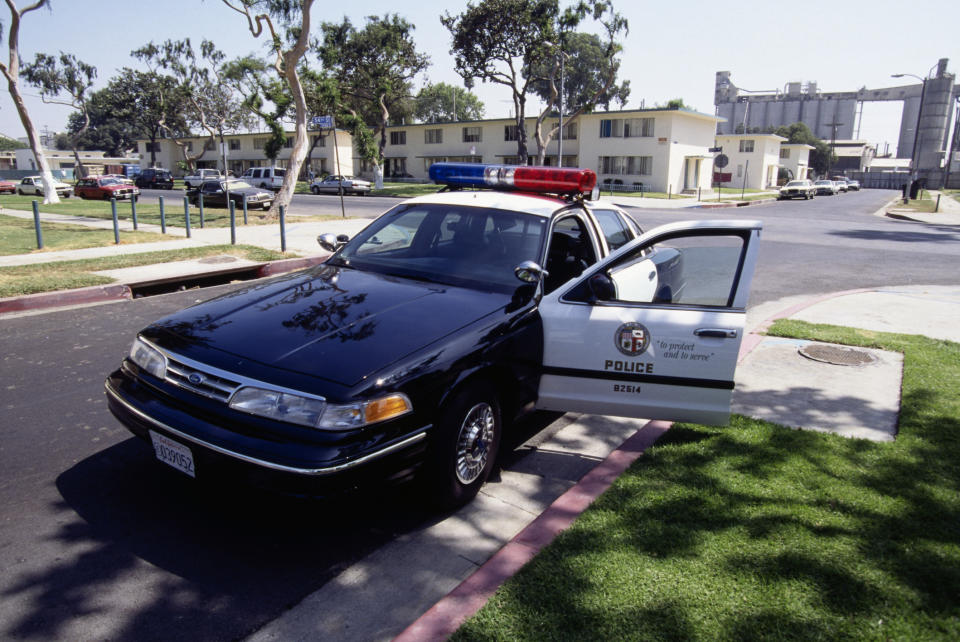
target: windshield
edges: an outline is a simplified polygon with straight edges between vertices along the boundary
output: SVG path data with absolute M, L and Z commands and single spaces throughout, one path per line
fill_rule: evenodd
M 331 262 L 381 273 L 481 289 L 511 292 L 519 286 L 513 269 L 525 260 L 537 261 L 540 255 L 547 221 L 541 217 L 516 212 L 458 205 L 424 204 L 401 205 L 379 218 L 345 246 Z
M 791 181 L 785 186 L 790 187 L 797 187 L 804 186 L 806 182 L 802 181 Z
M 230 190 L 243 189 L 247 188 L 252 189 L 254 187 L 245 181 L 241 180 L 231 180 L 225 182 L 229 187 Z

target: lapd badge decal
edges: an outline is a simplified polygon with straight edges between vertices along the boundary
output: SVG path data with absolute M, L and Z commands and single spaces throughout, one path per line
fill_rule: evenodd
M 638 356 L 644 353 L 649 345 L 650 337 L 649 331 L 642 325 L 638 323 L 627 323 L 620 326 L 615 332 L 614 342 L 618 350 L 623 354 L 627 356 Z

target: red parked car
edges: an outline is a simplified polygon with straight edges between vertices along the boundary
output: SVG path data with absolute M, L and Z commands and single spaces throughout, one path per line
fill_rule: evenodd
M 116 178 L 112 177 L 99 176 L 82 179 L 76 183 L 75 192 L 78 197 L 89 199 L 101 199 L 108 200 L 112 198 L 137 200 L 140 193 L 139 188 L 122 182 Z
M 7 193 L 14 194 L 16 191 L 17 184 L 13 182 L 4 180 L 0 180 L 0 193 Z

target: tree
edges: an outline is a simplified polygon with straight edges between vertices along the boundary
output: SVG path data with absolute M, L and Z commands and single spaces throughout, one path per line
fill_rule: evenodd
M 46 190 L 43 203 L 59 203 L 60 199 L 55 190 L 52 173 L 43 151 L 38 132 L 32 121 L 20 90 L 19 28 L 23 17 L 27 13 L 49 5 L 49 0 L 38 0 L 21 9 L 17 8 L 13 0 L 6 0 L 11 16 L 7 39 L 8 49 L 8 59 L 6 63 L 0 62 L 0 70 L 7 81 L 9 92 L 25 130 L 29 143 L 42 176 Z
M 160 69 L 165 70 L 168 79 L 157 85 L 161 107 L 157 114 L 162 118 L 157 122 L 180 149 L 185 162 L 192 168 L 205 152 L 214 147 L 218 138 L 222 144 L 224 134 L 248 125 L 249 119 L 232 89 L 223 76 L 223 63 L 225 56 L 211 41 L 203 40 L 197 52 L 188 39 L 178 41 L 168 40 L 160 45 L 152 43 L 132 52 L 133 56 L 142 60 L 151 66 L 151 72 L 158 74 Z M 187 130 L 178 131 L 175 125 L 167 120 L 170 103 L 182 106 L 182 115 L 189 129 L 198 128 L 205 132 L 207 139 L 197 152 L 191 153 L 189 144 L 181 139 L 187 135 Z
M 448 12 L 440 19 L 451 35 L 455 69 L 470 89 L 476 80 L 504 85 L 510 89 L 514 107 L 519 163 L 527 164 L 528 153 L 525 121 L 527 96 L 537 79 L 530 74 L 529 70 L 556 58 L 553 48 L 544 44 L 557 41 L 556 29 L 559 12 L 557 0 L 481 0 L 478 5 L 468 2 L 466 11 L 453 17 Z
M 86 172 L 78 151 L 78 142 L 90 125 L 90 118 L 88 110 L 88 93 L 96 76 L 96 68 L 78 59 L 74 56 L 61 51 L 59 57 L 37 52 L 33 62 L 24 66 L 22 70 L 23 78 L 31 85 L 39 89 L 41 98 L 44 103 L 61 105 L 70 107 L 78 112 L 80 125 L 71 136 L 71 146 L 74 156 L 78 178 L 86 177 Z
M 372 158 L 366 158 L 374 163 L 377 188 L 383 188 L 384 149 L 386 145 L 386 127 L 401 114 L 412 112 L 411 80 L 428 66 L 429 58 L 416 50 L 412 37 L 413 25 L 395 14 L 382 17 L 370 16 L 363 30 L 357 30 L 346 17 L 340 24 L 322 23 L 323 38 L 318 48 L 319 59 L 340 86 L 342 108 L 356 118 L 362 118 L 372 129 L 378 140 L 378 147 Z
M 819 175 L 826 175 L 832 165 L 836 162 L 837 158 L 832 149 L 829 145 L 814 135 L 806 124 L 801 121 L 790 125 L 779 127 L 773 132 L 777 135 L 787 138 L 789 143 L 811 145 L 815 148 L 810 155 L 809 166 Z
M 233 60 L 224 67 L 224 78 L 233 83 L 239 93 L 245 97 L 242 102 L 242 106 L 261 118 L 270 130 L 270 134 L 263 148 L 264 154 L 274 165 L 287 140 L 283 119 L 288 115 L 294 99 L 287 91 L 285 83 L 281 79 L 268 77 L 269 64 L 251 55 Z M 264 98 L 274 107 L 268 110 L 264 102 Z
M 300 170 L 307 152 L 307 106 L 298 68 L 309 44 L 311 0 L 223 0 L 224 4 L 246 17 L 248 29 L 256 39 L 263 34 L 265 26 L 269 33 L 271 49 L 275 56 L 273 68 L 284 82 L 293 102 L 295 118 L 295 136 L 287 170 L 280 191 L 270 210 L 270 216 L 279 216 L 279 206 L 288 206 L 295 190 Z M 280 38 L 274 24 L 275 19 L 285 28 L 285 39 Z
M 528 73 L 537 79 L 533 89 L 545 103 L 535 123 L 535 135 L 538 147 L 538 164 L 544 164 L 547 147 L 560 130 L 560 121 L 544 130 L 543 123 L 547 117 L 562 110 L 568 124 L 575 122 L 580 115 L 591 112 L 597 104 L 604 104 L 609 110 L 609 102 L 616 101 L 624 105 L 629 94 L 629 80 L 617 85 L 616 79 L 620 66 L 619 55 L 623 49 L 617 39 L 628 34 L 628 22 L 614 11 L 609 0 L 591 0 L 567 9 L 556 23 L 557 38 L 553 46 L 557 55 L 551 60 L 545 60 L 532 67 Z M 588 14 L 603 25 L 606 35 L 605 42 L 593 34 L 572 32 Z M 562 103 L 558 83 L 558 75 L 563 89 Z M 570 60 L 569 73 L 565 63 Z
M 419 121 L 430 123 L 482 119 L 485 111 L 483 102 L 474 94 L 463 88 L 445 83 L 429 84 L 422 88 L 415 98 L 415 116 Z
M 662 104 L 660 103 L 655 104 L 655 108 L 660 109 L 669 109 L 673 110 L 682 109 L 686 109 L 695 111 L 695 108 L 686 105 L 683 98 L 673 98 Z
M 9 138 L 5 136 L 0 135 L 0 151 L 9 151 L 19 149 L 23 149 L 29 146 L 20 141 Z

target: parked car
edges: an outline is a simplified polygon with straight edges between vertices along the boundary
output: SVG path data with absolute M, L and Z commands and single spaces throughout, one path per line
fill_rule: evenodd
M 836 186 L 838 192 L 847 192 L 848 189 L 846 179 L 838 179 L 836 178 L 832 180 Z
M 269 167 L 256 167 L 247 169 L 242 176 L 242 179 L 255 186 L 264 189 L 269 189 L 277 191 L 281 188 L 286 172 L 285 168 Z
M 221 172 L 216 169 L 199 169 L 191 175 L 184 176 L 183 180 L 185 189 L 191 189 L 199 187 L 206 181 L 215 180 L 220 180 L 224 178 Z
M 161 189 L 172 190 L 174 185 L 174 180 L 170 171 L 166 169 L 158 168 L 145 168 L 135 179 L 136 186 L 142 189 Z
M 5 193 L 14 194 L 16 191 L 17 185 L 15 182 L 4 180 L 0 180 L 0 193 Z
M 329 193 L 336 194 L 340 193 L 341 187 L 344 194 L 356 194 L 365 195 L 369 193 L 371 189 L 371 182 L 355 178 L 349 176 L 329 175 L 326 177 L 315 181 L 311 184 L 310 189 L 313 194 Z
M 112 198 L 138 200 L 140 189 L 131 184 L 122 183 L 118 179 L 108 176 L 95 176 L 78 180 L 75 186 L 75 192 L 78 197 L 86 199 L 104 199 L 108 200 Z
M 32 176 L 24 177 L 17 186 L 17 193 L 21 195 L 32 195 L 45 196 L 45 190 L 42 176 Z M 69 185 L 55 180 L 54 187 L 58 195 L 63 198 L 69 198 L 73 193 L 73 188 Z
M 241 207 L 245 196 L 248 207 L 260 207 L 265 210 L 269 209 L 276 195 L 271 191 L 266 191 L 252 186 L 244 181 L 236 179 L 221 180 L 207 181 L 197 188 L 188 192 L 188 198 L 192 204 L 197 205 L 202 193 L 204 206 L 216 206 L 227 207 L 227 197 L 228 191 L 230 200 L 234 202 L 236 207 Z
M 838 192 L 838 188 L 834 181 L 822 179 L 815 182 L 814 185 L 817 195 L 836 195 Z
M 114 179 L 122 184 L 131 185 L 135 184 L 134 180 L 124 175 L 120 174 L 104 174 L 100 177 L 106 178 L 110 178 Z
M 810 199 L 815 197 L 816 189 L 811 181 L 807 180 L 792 180 L 779 189 L 778 200 L 783 200 L 795 198 L 799 198 Z
M 521 415 L 537 409 L 714 423 L 727 421 L 749 290 L 756 259 L 761 222 L 743 220 L 675 222 L 641 234 L 632 217 L 613 203 L 583 198 L 595 190 L 597 176 L 592 170 L 435 163 L 429 173 L 435 181 L 464 188 L 488 185 L 499 191 L 459 189 L 406 200 L 373 221 L 352 239 L 324 233 L 317 240 L 333 254 L 324 264 L 242 288 L 154 322 L 137 334 L 127 358 L 105 381 L 109 410 L 132 432 L 152 446 L 157 460 L 193 478 L 242 480 L 299 494 L 323 494 L 420 475 L 436 503 L 449 507 L 470 501 L 493 469 L 502 435 Z
M 858 180 L 846 179 L 848 191 L 860 191 L 860 184 Z

